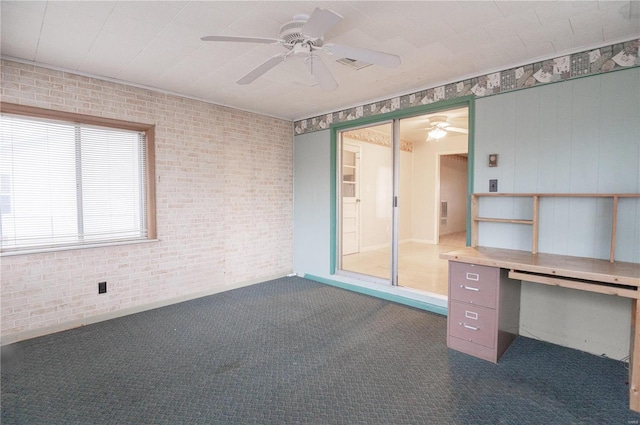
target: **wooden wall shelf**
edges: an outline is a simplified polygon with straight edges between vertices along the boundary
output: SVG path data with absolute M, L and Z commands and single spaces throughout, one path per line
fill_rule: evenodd
M 483 222 L 504 223 L 530 225 L 532 226 L 532 247 L 531 251 L 534 255 L 538 253 L 539 228 L 539 204 L 540 198 L 609 198 L 613 200 L 612 221 L 610 249 L 610 262 L 615 262 L 615 250 L 617 226 L 617 222 L 618 202 L 620 198 L 640 198 L 640 194 L 629 194 L 617 193 L 613 194 L 595 193 L 580 193 L 576 194 L 562 193 L 477 193 L 471 195 L 471 216 L 472 214 L 471 243 L 471 247 L 477 247 L 479 239 L 479 223 Z M 532 219 L 520 219 L 516 218 L 510 219 L 501 218 L 483 217 L 479 217 L 479 199 L 484 197 L 501 198 L 532 198 Z

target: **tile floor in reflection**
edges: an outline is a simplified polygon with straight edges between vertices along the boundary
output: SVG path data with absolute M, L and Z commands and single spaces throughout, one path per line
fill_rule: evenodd
M 398 273 L 399 285 L 419 290 L 447 296 L 448 276 L 448 262 L 439 258 L 440 253 L 454 250 L 465 246 L 466 240 L 465 231 L 440 237 L 439 245 L 410 242 L 400 244 Z M 390 274 L 390 256 L 389 247 L 377 250 L 343 256 L 343 269 L 388 279 Z

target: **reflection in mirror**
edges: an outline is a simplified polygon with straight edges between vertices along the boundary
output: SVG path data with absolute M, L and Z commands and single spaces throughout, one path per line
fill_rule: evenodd
M 458 249 L 466 245 L 467 184 L 468 178 L 468 107 L 463 107 L 399 120 L 400 147 L 399 170 L 399 207 L 398 285 L 445 296 L 448 291 L 448 262 L 439 258 L 439 253 Z
M 391 204 L 392 194 L 392 123 L 341 132 L 340 160 L 341 179 L 340 190 L 340 249 L 342 270 L 389 280 L 391 272 L 390 263 L 391 228 L 392 212 Z

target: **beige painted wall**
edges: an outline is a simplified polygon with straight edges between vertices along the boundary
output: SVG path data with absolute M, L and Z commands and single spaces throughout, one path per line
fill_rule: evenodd
M 156 170 L 158 242 L 1 257 L 1 329 L 3 342 L 54 331 L 128 312 L 287 274 L 292 270 L 292 123 L 281 120 L 189 99 L 58 71 L 3 60 L 1 73 L 2 101 L 152 124 L 156 125 Z M 97 295 L 98 281 L 108 281 L 108 294 Z
M 412 196 L 413 202 L 412 220 L 413 236 L 414 240 L 425 243 L 436 243 L 436 223 L 439 204 L 433 189 L 438 185 L 439 175 L 439 155 L 443 154 L 460 153 L 466 152 L 468 148 L 468 139 L 466 135 L 451 135 L 439 141 L 415 143 L 413 147 L 414 162 L 413 173 L 413 192 Z
M 468 178 L 468 161 L 463 157 L 452 155 L 444 155 L 440 157 L 440 202 L 447 201 L 447 213 L 446 223 L 440 223 L 439 230 L 439 235 L 445 235 L 453 233 L 462 232 L 466 230 L 467 194 Z

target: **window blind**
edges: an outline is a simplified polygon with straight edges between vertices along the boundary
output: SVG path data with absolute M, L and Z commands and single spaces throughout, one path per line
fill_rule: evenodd
M 27 249 L 89 244 L 146 238 L 146 183 L 145 179 L 146 143 L 144 132 L 93 126 L 82 124 L 3 114 L 0 118 L 0 187 L 1 247 L 3 252 Z

